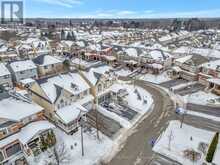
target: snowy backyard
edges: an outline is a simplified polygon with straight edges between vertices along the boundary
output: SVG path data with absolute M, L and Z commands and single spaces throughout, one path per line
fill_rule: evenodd
M 111 88 L 112 91 L 116 92 L 123 89 L 127 91 L 127 95 L 124 98 L 124 100 L 126 104 L 126 109 L 125 107 L 121 107 L 125 109 L 122 111 L 126 111 L 127 109 L 127 112 L 132 113 L 131 111 L 135 112 L 131 119 L 129 120 L 125 117 L 116 112 L 117 111 L 115 108 L 115 111 L 110 111 L 106 109 L 103 107 L 99 106 L 99 111 L 106 116 L 107 116 L 117 121 L 125 128 L 129 128 L 133 125 L 146 113 L 151 110 L 151 109 L 153 105 L 153 99 L 150 93 L 149 93 L 145 90 L 139 87 L 132 85 L 126 84 L 121 82 L 120 84 L 114 84 Z
M 56 135 L 57 141 L 56 147 L 59 160 L 61 165 L 90 165 L 95 164 L 100 161 L 102 160 L 100 159 L 111 151 L 114 142 L 102 134 L 100 132 L 100 140 L 97 139 L 96 134 L 96 130 L 94 129 L 93 128 L 91 132 L 89 131 L 83 133 L 84 141 L 84 156 L 82 156 L 81 143 L 81 132 L 79 131 L 72 135 L 68 135 L 59 129 L 55 129 L 54 131 Z M 29 162 L 33 165 L 47 165 L 51 163 L 53 164 L 55 160 L 54 152 L 55 151 L 51 150 L 43 153 L 37 157 L 29 160 Z
M 178 121 L 170 121 L 168 128 L 161 135 L 153 148 L 153 151 L 169 158 L 180 163 L 190 165 L 194 165 L 196 164 L 201 165 L 205 160 L 206 154 L 208 147 L 214 136 L 215 132 L 212 132 L 192 127 L 192 126 L 184 124 L 182 128 L 180 128 L 181 123 Z M 192 153 L 192 151 L 197 155 L 194 161 L 191 158 L 190 153 Z M 215 157 L 218 156 L 216 154 Z

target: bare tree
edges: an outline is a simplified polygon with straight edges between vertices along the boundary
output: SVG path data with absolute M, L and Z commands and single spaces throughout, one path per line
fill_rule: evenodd
M 70 155 L 68 150 L 65 144 L 63 142 L 61 143 L 60 144 L 53 147 L 51 149 L 49 152 L 50 152 L 50 155 L 52 155 L 54 159 L 53 161 L 55 161 L 55 164 L 58 165 L 68 163 L 70 162 Z

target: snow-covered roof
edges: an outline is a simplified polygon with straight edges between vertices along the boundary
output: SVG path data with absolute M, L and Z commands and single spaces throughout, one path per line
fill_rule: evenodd
M 177 72 L 179 72 L 183 70 L 181 68 L 177 66 L 173 66 L 172 69 Z
M 99 79 L 99 77 L 107 72 L 109 72 L 112 68 L 109 66 L 105 65 L 103 66 L 92 68 L 87 72 L 86 71 L 84 72 L 83 73 L 86 78 L 94 85 L 96 84 Z
M 67 40 L 63 40 L 62 42 L 61 40 L 61 45 L 64 44 L 65 44 L 69 47 L 71 47 L 72 46 L 74 42 L 72 41 Z
M 127 56 L 136 57 L 138 56 L 138 53 L 136 49 L 134 48 L 127 48 L 129 49 L 125 49 L 125 52 L 129 55 Z
M 86 109 L 82 106 L 76 103 L 68 106 L 66 106 L 56 111 L 57 116 L 60 118 L 67 124 L 75 120 L 81 116 L 81 115 L 85 114 L 88 110 Z
M 41 82 L 41 80 L 37 81 L 39 82 L 41 87 L 50 100 L 50 101 L 54 103 L 59 94 L 57 89 L 59 88 L 64 89 L 68 91 L 74 95 L 76 95 L 90 88 L 89 86 L 83 78 L 77 73 L 66 73 L 68 74 L 63 74 L 49 78 Z M 73 85 L 73 84 L 78 87 L 74 89 Z
M 99 44 L 90 44 L 88 47 L 88 49 L 95 51 L 101 51 L 101 45 Z
M 35 80 L 31 78 L 27 78 L 27 79 L 20 80 L 21 83 L 25 85 L 28 84 L 36 82 L 35 81 Z
M 0 140 L 0 148 L 12 143 L 13 142 L 17 140 L 24 144 L 26 144 L 35 136 L 39 133 L 46 130 L 55 128 L 55 126 L 47 121 L 36 121 L 38 122 L 34 122 L 27 125 L 20 130 L 20 132 L 14 134 L 2 140 Z
M 154 50 L 149 53 L 152 58 L 156 60 L 163 60 L 172 56 L 168 53 L 164 52 L 160 50 Z
M 84 42 L 82 41 L 77 41 L 76 44 L 80 47 L 82 48 L 86 46 Z
M 117 60 L 116 59 L 116 57 L 114 56 L 104 56 L 106 60 L 111 61 Z
M 216 78 L 211 78 L 213 79 L 208 79 L 207 81 L 215 84 L 220 85 L 220 79 Z
M 44 66 L 60 63 L 61 63 L 63 62 L 55 57 L 48 55 L 41 55 L 39 56 L 34 59 L 33 60 L 34 63 L 38 65 Z
M 154 63 L 150 65 L 153 66 L 151 67 L 158 69 L 163 69 L 163 65 L 155 63 Z
M 0 63 L 0 78 L 1 76 L 10 75 L 10 72 L 9 71 L 3 63 Z
M 0 141 L 0 148 L 1 148 L 16 141 L 17 139 L 18 141 L 19 133 L 15 133 L 17 134 L 14 134 L 8 137 L 1 140 Z
M 173 51 L 173 53 L 182 54 L 197 54 L 201 55 L 205 57 L 220 58 L 220 51 L 218 50 L 206 48 L 193 48 L 187 47 L 181 46 L 183 47 L 180 47 Z
M 10 97 L 0 100 L 0 118 L 11 119 L 9 120 L 19 121 L 25 118 L 42 111 L 44 109 L 38 105 L 33 103 L 29 103 L 24 101 L 20 99 L 16 99 L 12 97 Z
M 201 67 L 212 69 L 216 70 L 215 69 L 219 66 L 220 66 L 220 60 L 214 60 L 216 61 L 212 61 L 202 64 Z
M 175 62 L 184 63 L 192 58 L 192 55 L 190 55 L 176 59 L 175 58 Z
M 4 45 L 0 47 L 0 52 L 2 53 L 7 51 L 8 49 L 9 48 L 5 45 Z
M 25 144 L 27 143 L 35 136 L 39 133 L 46 130 L 55 128 L 55 126 L 47 121 L 36 121 L 38 122 L 33 122 L 22 128 L 20 132 L 19 131 L 19 136 L 18 136 L 21 143 Z
M 28 60 L 24 61 L 18 61 L 10 63 L 10 66 L 14 72 L 18 72 L 27 70 L 36 69 L 37 68 L 35 64 L 32 62 L 34 61 Z

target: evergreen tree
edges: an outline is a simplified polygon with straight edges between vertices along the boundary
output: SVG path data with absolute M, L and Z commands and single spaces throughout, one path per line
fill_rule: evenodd
M 206 161 L 210 163 L 212 162 L 214 156 L 218 143 L 219 136 L 219 132 L 217 132 L 212 140 L 211 144 L 210 144 L 206 158 Z

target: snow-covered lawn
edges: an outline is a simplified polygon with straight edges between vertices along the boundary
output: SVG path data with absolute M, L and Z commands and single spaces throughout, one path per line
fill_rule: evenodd
M 150 93 L 149 93 L 145 90 L 143 88 L 131 85 L 124 85 L 123 88 L 124 86 L 127 90 L 129 94 L 130 95 L 126 96 L 126 99 L 128 103 L 128 107 L 129 106 L 134 110 L 138 112 L 143 114 L 144 113 L 145 113 L 149 110 L 153 103 L 153 99 Z M 140 99 L 138 99 L 138 97 L 136 93 L 135 94 L 135 89 L 140 95 Z
M 84 153 L 85 153 L 84 157 L 82 157 L 81 146 L 81 139 L 80 130 L 74 134 L 72 135 L 68 135 L 63 132 L 59 129 L 54 129 L 55 132 L 57 140 L 57 144 L 58 148 L 64 144 L 66 152 L 65 156 L 66 158 L 66 162 L 60 164 L 63 165 L 90 165 L 95 164 L 100 161 L 102 157 L 109 153 L 111 150 L 114 142 L 102 134 L 100 132 L 100 140 L 97 140 L 96 133 L 94 129 L 93 128 L 93 133 L 91 133 L 87 132 L 83 134 L 84 136 Z M 46 151 L 39 156 L 33 160 L 31 162 L 32 165 L 45 165 L 49 162 L 53 162 L 55 160 L 53 156 L 49 156 L 52 154 L 51 153 Z M 65 155 L 60 151 L 57 153 L 62 157 Z
M 172 80 L 171 79 L 167 73 L 168 72 L 164 72 L 158 75 L 156 75 L 148 73 L 143 76 L 140 77 L 141 80 L 147 81 L 153 83 L 158 84 L 168 81 Z
M 186 103 L 187 102 L 196 104 L 203 105 L 211 104 L 211 100 L 216 100 L 214 99 L 220 98 L 220 97 L 216 95 L 211 93 L 207 93 L 203 91 L 198 91 L 198 92 L 188 95 L 183 96 L 183 97 Z M 219 103 L 220 105 L 220 102 Z M 214 106 L 214 103 L 213 104 Z
M 114 92 L 115 91 L 122 89 L 127 89 L 125 90 L 129 93 L 128 94 L 125 98 L 125 99 L 127 102 L 129 107 L 134 110 L 141 114 L 145 113 L 149 110 L 153 103 L 153 99 L 151 94 L 147 91 L 144 89 L 140 87 L 123 83 L 114 84 L 111 88 Z M 140 99 L 139 97 L 140 95 Z
M 201 165 L 205 160 L 206 154 L 203 154 L 203 152 L 199 150 L 199 145 L 202 143 L 209 145 L 213 138 L 215 133 L 209 131 L 196 128 L 189 125 L 183 124 L 183 128 L 180 128 L 180 121 L 170 121 L 168 128 L 165 130 L 153 148 L 153 151 L 157 153 L 161 154 L 169 158 L 185 165 Z M 192 162 L 189 158 L 185 157 L 184 156 L 184 151 L 186 151 L 187 150 L 193 150 L 201 154 L 200 156 L 201 156 L 199 160 L 195 162 Z

